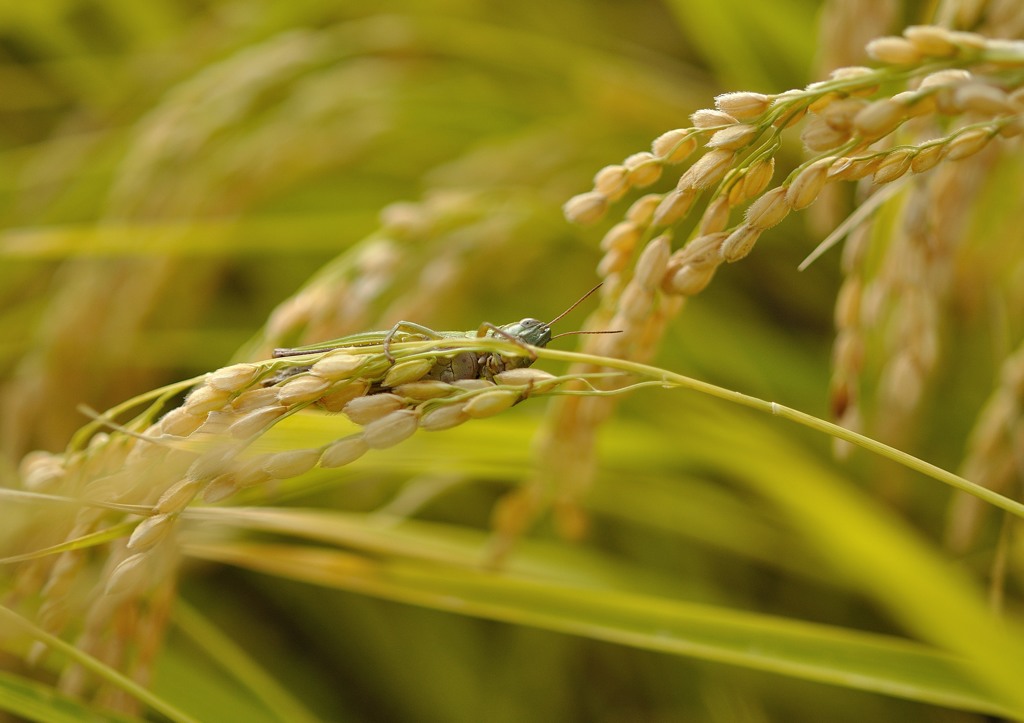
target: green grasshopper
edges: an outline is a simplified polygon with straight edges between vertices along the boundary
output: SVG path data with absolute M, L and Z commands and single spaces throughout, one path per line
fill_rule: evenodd
M 389 349 L 398 334 L 429 340 L 437 340 L 491 336 L 507 340 L 525 349 L 529 355 L 523 356 L 504 355 L 496 351 L 463 351 L 439 358 L 423 378 L 447 382 L 479 378 L 493 380 L 494 375 L 506 370 L 530 366 L 537 358 L 531 347 L 545 347 L 552 340 L 562 336 L 578 334 L 619 333 L 618 331 L 573 331 L 552 335 L 551 326 L 569 313 L 601 287 L 600 283 L 549 322 L 544 322 L 534 318 L 525 318 L 520 321 L 500 326 L 485 321 L 475 332 L 436 331 L 414 322 L 399 321 L 388 331 L 365 332 L 307 346 L 275 349 L 272 356 L 277 358 L 363 346 L 382 345 L 385 357 L 392 363 L 396 360 Z

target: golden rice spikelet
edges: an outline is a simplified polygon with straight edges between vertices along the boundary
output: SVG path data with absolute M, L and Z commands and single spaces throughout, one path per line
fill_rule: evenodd
M 718 110 L 710 109 L 702 109 L 691 114 L 690 119 L 694 128 L 701 129 L 705 129 L 735 124 L 738 120 L 727 113 Z
M 957 46 L 962 49 L 979 50 L 984 50 L 991 41 L 983 35 L 978 33 L 963 31 L 948 31 L 950 37 Z
M 541 383 L 548 382 L 555 379 L 554 375 L 543 370 L 529 367 L 524 367 L 503 371 L 495 375 L 495 381 L 499 384 L 505 386 L 534 386 Z
M 421 379 L 424 375 L 432 369 L 435 363 L 434 359 L 414 359 L 406 361 L 398 362 L 391 367 L 386 374 L 382 382 L 382 386 L 390 388 Z
M 947 148 L 945 144 L 937 144 L 924 147 L 916 153 L 911 161 L 911 171 L 915 173 L 924 173 L 937 165 L 942 160 Z
M 330 381 L 313 374 L 309 373 L 292 377 L 279 386 L 277 397 L 279 403 L 287 406 L 314 401 L 322 396 L 330 386 Z
M 749 198 L 744 192 L 743 180 L 743 176 L 734 176 L 724 196 L 717 197 L 722 198 L 728 206 L 734 206 L 739 205 Z
M 411 409 L 398 409 L 365 425 L 362 436 L 369 448 L 374 449 L 385 449 L 393 446 L 403 441 L 414 434 L 419 424 L 418 413 Z
M 669 227 L 686 216 L 691 208 L 698 194 L 694 188 L 682 188 L 669 193 L 659 203 L 653 214 L 652 225 L 658 227 Z
M 803 145 L 812 152 L 822 152 L 831 150 L 847 142 L 850 138 L 850 131 L 846 129 L 833 127 L 823 117 L 815 116 L 810 119 L 803 129 L 800 136 Z
M 933 89 L 944 87 L 951 87 L 968 82 L 973 78 L 969 70 L 954 68 L 936 71 L 923 77 L 918 85 L 919 90 Z
M 208 503 L 216 503 L 228 498 L 240 490 L 234 475 L 229 473 L 226 473 L 215 476 L 204 488 L 203 493 L 203 500 Z
M 947 115 L 956 115 L 961 112 L 955 100 L 956 87 L 972 82 L 972 75 L 968 71 L 961 69 L 947 69 L 929 74 L 921 80 L 917 93 L 930 97 L 936 110 L 940 113 Z
M 955 55 L 959 49 L 950 30 L 936 26 L 910 26 L 903 31 L 903 35 L 918 52 L 926 56 L 937 57 L 947 57 Z
M 604 196 L 611 201 L 617 200 L 627 193 L 630 187 L 629 182 L 629 170 L 623 165 L 609 165 L 598 171 L 593 180 L 594 190 Z
M 16 584 L 18 596 L 39 590 L 39 586 L 42 585 L 41 596 L 47 598 L 43 604 L 55 614 L 62 602 L 59 598 L 67 593 L 72 586 L 73 577 L 82 567 L 83 557 L 79 551 L 64 551 L 47 560 L 48 570 L 40 569 L 40 565 L 35 565 L 29 574 L 19 575 Z M 52 623 L 44 621 L 45 626 L 53 624 L 55 630 L 67 622 L 67 618 L 62 616 L 62 621 Z M 78 532 L 77 527 L 73 532 Z
M 186 437 L 198 429 L 203 422 L 203 417 L 190 414 L 186 408 L 182 406 L 171 410 L 160 419 L 151 431 L 180 437 Z
M 852 80 L 863 79 L 869 76 L 875 75 L 876 71 L 870 67 L 862 66 L 844 66 L 832 70 L 829 74 L 830 80 Z
M 771 104 L 772 97 L 761 93 L 740 91 L 721 94 L 715 98 L 715 104 L 717 109 L 738 120 L 745 120 L 758 117 L 768 110 Z
M 652 154 L 665 164 L 672 165 L 679 164 L 688 158 L 697 148 L 697 140 L 689 129 L 674 129 L 662 134 L 652 142 Z
M 705 209 L 700 221 L 698 233 L 702 236 L 719 232 L 727 229 L 731 211 L 730 199 L 723 196 L 718 196 L 711 201 Z
M 404 400 L 395 394 L 387 393 L 381 393 L 355 398 L 345 405 L 342 411 L 351 421 L 362 426 L 377 420 L 397 410 L 403 409 L 406 405 Z
M 55 601 L 70 592 L 75 582 L 75 574 L 82 568 L 85 561 L 79 552 L 69 551 L 58 555 L 42 590 L 42 596 L 48 602 Z M 47 625 L 54 624 L 48 621 Z M 70 534 L 69 539 L 75 535 Z
M 364 356 L 350 354 L 344 351 L 338 350 L 329 353 L 314 363 L 309 371 L 314 375 L 332 381 L 350 378 L 367 360 Z
M 1012 113 L 1013 109 L 1007 94 L 999 88 L 985 83 L 969 83 L 957 87 L 953 93 L 955 105 L 966 110 L 992 116 Z
M 788 214 L 790 210 L 786 197 L 789 188 L 785 186 L 779 186 L 767 192 L 751 204 L 745 215 L 746 222 L 751 226 L 760 230 L 771 228 L 781 222 Z
M 637 284 L 634 280 L 627 284 L 620 297 L 619 306 L 617 314 L 635 324 L 641 324 L 650 316 L 654 301 L 654 290 L 648 289 Z
M 881 99 L 869 104 L 856 114 L 853 120 L 853 126 L 855 131 L 864 138 L 879 138 L 891 132 L 905 120 L 907 115 L 907 110 L 905 106 L 890 99 Z
M 139 523 L 133 531 L 126 546 L 128 550 L 139 551 L 148 549 L 154 546 L 164 539 L 174 527 L 174 522 L 177 516 L 176 514 L 158 514 L 146 518 Z
M 151 560 L 149 555 L 144 551 L 130 556 L 118 564 L 107 579 L 104 591 L 106 595 L 115 596 L 138 590 L 147 579 Z
M 710 151 L 697 160 L 683 175 L 680 181 L 680 187 L 690 187 L 698 189 L 703 189 L 716 184 L 722 180 L 728 171 L 733 165 L 736 159 L 735 152 L 724 149 L 715 149 Z
M 698 236 L 690 241 L 681 249 L 675 252 L 670 259 L 670 265 L 676 265 L 693 264 L 701 267 L 718 264 L 721 258 L 720 253 L 721 244 L 729 234 L 726 230 L 710 234 Z
M 935 113 L 937 109 L 937 103 L 934 95 L 917 91 L 903 91 L 892 96 L 891 100 L 902 105 L 905 109 L 907 119 L 928 115 Z
M 366 380 L 355 380 L 330 391 L 326 394 L 317 400 L 317 404 L 329 412 L 341 412 L 347 404 L 351 400 L 366 394 L 371 384 Z
M 853 119 L 869 104 L 865 100 L 857 98 L 845 98 L 832 103 L 820 113 L 819 117 L 831 128 L 838 131 L 849 132 L 853 127 Z
M 648 226 L 652 221 L 655 211 L 662 199 L 661 194 L 647 194 L 633 202 L 625 214 L 626 220 L 642 228 Z
M 276 479 L 285 479 L 299 476 L 311 470 L 317 464 L 322 452 L 318 449 L 298 449 L 268 454 L 261 460 L 260 469 L 269 476 Z
M 656 289 L 663 278 L 671 251 L 670 246 L 670 236 L 663 234 L 650 241 L 641 253 L 635 265 L 633 281 L 640 286 L 649 290 Z
M 830 167 L 827 175 L 830 180 L 858 180 L 872 174 L 880 164 L 882 160 L 882 156 L 873 156 L 869 157 L 839 157 Z
M 827 173 L 835 159 L 831 156 L 819 159 L 800 171 L 789 186 L 786 195 L 786 201 L 793 210 L 801 210 L 812 204 L 828 180 Z
M 419 423 L 421 428 L 427 431 L 440 431 L 452 428 L 465 422 L 470 418 L 464 411 L 461 404 L 444 404 L 428 410 L 421 417 Z
M 257 409 L 277 404 L 278 391 L 278 387 L 266 387 L 249 389 L 236 397 L 231 404 L 231 409 L 235 412 L 240 414 Z
M 844 329 L 839 332 L 833 345 L 832 364 L 835 369 L 853 369 L 858 370 L 862 368 L 864 360 L 864 340 L 862 335 L 851 329 Z
M 748 146 L 760 133 L 759 127 L 753 125 L 737 124 L 722 129 L 713 134 L 707 143 L 707 147 L 729 150 L 737 150 Z
M 841 100 L 844 96 L 840 92 L 833 91 L 824 93 L 808 105 L 808 111 L 814 114 L 820 114 L 837 101 Z M 820 84 L 813 83 L 807 87 L 809 89 L 814 88 Z
M 806 106 L 799 106 L 786 109 L 786 111 L 779 114 L 772 123 L 773 127 L 780 129 L 788 128 L 801 121 L 808 112 Z
M 210 412 L 224 408 L 232 392 L 205 385 L 194 390 L 185 400 L 183 407 L 188 413 L 197 416 L 204 416 Z
M 886 155 L 873 174 L 873 181 L 877 184 L 883 184 L 891 182 L 899 178 L 903 175 L 911 168 L 914 152 L 906 149 L 900 149 L 892 152 Z
M 767 186 L 773 176 L 775 168 L 775 157 L 770 157 L 752 164 L 744 175 L 742 183 L 743 187 L 742 196 L 742 200 L 751 199 L 761 194 Z
M 992 135 L 988 130 L 977 128 L 960 133 L 948 143 L 945 155 L 945 160 L 959 160 L 979 152 L 990 140 Z
M 218 390 L 229 392 L 237 391 L 252 383 L 260 371 L 260 367 L 254 364 L 241 363 L 222 368 L 207 375 L 205 379 L 206 385 Z
M 456 388 L 448 383 L 437 380 L 429 380 L 424 380 L 406 383 L 393 388 L 393 392 L 399 396 L 417 401 L 424 401 L 448 396 L 455 392 Z
M 154 511 L 159 514 L 170 513 L 176 513 L 180 511 L 191 502 L 206 483 L 206 480 L 195 478 L 187 478 L 179 481 L 166 490 L 159 499 L 154 507 Z
M 337 468 L 348 464 L 356 460 L 368 451 L 369 447 L 361 433 L 340 439 L 324 448 L 319 461 L 320 466 L 324 468 Z
M 237 415 L 230 409 L 216 410 L 209 413 L 199 431 L 206 435 L 217 435 L 224 434 L 231 425 L 237 419 Z
M 713 266 L 698 267 L 691 264 L 686 264 L 674 272 L 663 285 L 663 289 L 668 293 L 686 296 L 692 296 L 697 294 L 707 287 L 713 277 L 717 267 Z
M 573 197 L 563 205 L 563 212 L 567 220 L 572 223 L 585 226 L 595 223 L 602 218 L 607 211 L 610 200 L 604 194 L 597 192 L 587 192 Z
M 621 271 L 628 265 L 632 252 L 625 250 L 612 248 L 602 258 L 598 265 L 596 270 L 599 277 L 604 278 Z
M 230 470 L 238 453 L 245 444 L 240 442 L 232 444 L 221 444 L 200 454 L 192 463 L 186 472 L 186 477 L 193 479 L 210 479 Z
M 233 437 L 240 439 L 252 436 L 262 431 L 287 412 L 287 407 L 280 405 L 275 405 L 250 411 L 235 420 L 228 429 L 228 433 Z
M 262 467 L 265 462 L 273 455 L 264 455 L 264 456 L 248 458 L 235 467 L 230 473 L 234 478 L 235 485 L 239 488 L 251 487 L 267 483 L 273 478 Z
M 921 370 L 913 357 L 907 353 L 898 353 L 895 358 L 888 362 L 881 375 L 880 385 L 886 398 L 902 410 L 910 410 L 916 407 L 924 391 L 924 380 Z
M 469 399 L 462 408 L 465 414 L 472 418 L 483 418 L 499 414 L 514 405 L 520 398 L 519 392 L 505 389 L 496 389 L 485 391 Z
M 870 41 L 866 47 L 867 54 L 872 58 L 881 62 L 894 65 L 906 65 L 918 63 L 924 56 L 918 48 L 910 41 L 904 38 L 896 37 L 883 37 Z
M 651 185 L 660 179 L 663 167 L 651 152 L 639 152 L 626 158 L 623 165 L 628 169 L 627 181 L 633 188 L 641 188 Z
M 604 236 L 600 244 L 600 248 L 604 251 L 615 249 L 622 251 L 632 252 L 643 231 L 642 227 L 636 223 L 631 221 L 624 221 L 616 224 L 609 229 Z
M 723 241 L 720 252 L 723 259 L 731 264 L 747 256 L 752 250 L 763 230 L 758 228 L 749 223 L 744 223 L 738 227 Z
M 834 311 L 834 325 L 839 329 L 845 329 L 859 325 L 860 319 L 860 311 L 862 291 L 862 283 L 858 277 L 850 276 L 842 285 L 838 293 Z

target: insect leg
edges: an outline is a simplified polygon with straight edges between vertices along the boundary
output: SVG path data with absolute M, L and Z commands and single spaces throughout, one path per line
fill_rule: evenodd
M 392 363 L 396 360 L 390 351 L 390 346 L 396 334 L 403 331 L 407 333 L 414 334 L 422 336 L 426 339 L 440 339 L 444 338 L 441 334 L 422 325 L 412 322 L 402 320 L 397 322 L 386 334 L 383 341 L 383 350 L 386 358 Z
M 493 336 L 504 339 L 513 343 L 527 351 L 533 361 L 537 359 L 536 354 L 530 346 L 523 342 L 521 338 L 489 322 L 483 322 L 476 333 L 476 337 L 484 337 L 489 330 Z

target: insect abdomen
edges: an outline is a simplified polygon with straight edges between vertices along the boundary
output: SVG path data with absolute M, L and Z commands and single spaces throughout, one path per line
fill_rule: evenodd
M 480 376 L 477 353 L 469 351 L 462 351 L 450 357 L 439 359 L 430 371 L 425 375 L 424 379 L 433 379 L 444 382 L 451 382 L 466 379 L 473 379 Z

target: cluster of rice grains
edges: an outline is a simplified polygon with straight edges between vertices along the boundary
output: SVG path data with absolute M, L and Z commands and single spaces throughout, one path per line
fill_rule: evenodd
M 21 469 L 24 489 L 84 499 L 87 505 L 63 521 L 54 520 L 50 533 L 70 542 L 111 526 L 111 504 L 132 506 L 143 518 L 127 538 L 114 543 L 95 590 L 82 589 L 84 575 L 78 574 L 89 559 L 85 550 L 68 551 L 31 561 L 20 570 L 15 599 L 42 601 L 37 620 L 51 633 L 78 633 L 78 646 L 121 670 L 131 669 L 137 679 L 147 680 L 173 592 L 176 548 L 171 535 L 184 509 L 195 500 L 216 503 L 243 489 L 302 475 L 315 467 L 336 468 L 351 463 L 370 450 L 391 448 L 416 432 L 446 430 L 469 420 L 498 414 L 530 395 L 548 392 L 565 381 L 535 368 L 507 368 L 487 378 L 455 378 L 449 373 L 453 358 L 500 353 L 510 367 L 529 359 L 526 349 L 492 340 L 400 341 L 392 345 L 388 359 L 381 343 L 289 357 L 255 364 L 236 364 L 206 375 L 179 406 L 154 421 L 167 393 L 136 418 L 113 432 L 95 434 L 83 449 L 61 455 L 36 452 L 26 457 Z M 279 421 L 309 406 L 343 414 L 361 429 L 340 439 L 305 449 L 261 453 L 255 444 Z M 79 667 L 66 668 L 62 688 L 80 694 L 87 683 Z M 115 695 L 104 703 L 122 709 L 129 702 Z M 43 656 L 47 648 L 39 644 L 31 657 Z M 56 543 L 35 541 L 37 548 Z
M 707 151 L 685 170 L 673 192 L 644 195 L 628 208 L 625 220 L 610 229 L 601 244 L 606 254 L 598 269 L 603 276 L 614 275 L 625 266 L 639 240 L 647 236 L 671 237 L 671 228 L 686 217 L 704 191 L 711 192 L 694 237 L 671 256 L 660 285 L 667 294 L 692 296 L 706 287 L 720 263 L 737 261 L 749 254 L 761 234 L 782 221 L 791 211 L 807 208 L 830 181 L 870 179 L 876 184 L 890 183 L 909 173 L 924 173 L 942 162 L 962 159 L 980 152 L 994 137 L 1012 138 L 1024 132 L 1024 91 L 1019 86 L 1024 47 L 1020 43 L 989 40 L 978 35 L 923 26 L 909 27 L 902 36 L 871 41 L 867 51 L 882 64 L 880 68 L 850 67 L 834 70 L 831 79 L 773 96 L 745 91 L 718 96 L 715 107 L 692 114 L 693 127 L 668 131 L 653 142 L 651 151 L 633 154 L 620 165 L 605 166 L 595 177 L 593 190 L 570 199 L 564 209 L 569 220 L 583 224 L 597 222 L 609 207 L 633 189 L 646 187 L 659 180 L 665 168 L 685 162 L 702 143 Z M 768 190 L 784 130 L 808 116 L 800 137 L 805 147 L 817 155 L 800 165 L 780 184 Z M 894 145 L 896 131 L 911 119 L 941 120 L 949 127 L 959 120 L 958 127 L 925 142 Z M 882 84 L 902 83 L 913 88 L 872 101 Z M 731 223 L 732 214 L 746 205 L 741 223 Z
M 562 383 L 539 370 L 517 369 L 494 374 L 492 379 L 430 380 L 437 355 L 426 341 L 415 360 L 398 344 L 393 347 L 394 365 L 378 347 L 360 347 L 352 353 L 328 352 L 258 364 L 237 364 L 209 374 L 190 393 L 183 404 L 158 419 L 169 397 L 196 384 L 194 379 L 119 406 L 111 419 L 122 419 L 125 410 L 155 397 L 152 407 L 115 431 L 92 434 L 98 425 L 87 425 L 64 454 L 34 452 L 24 457 L 20 472 L 23 489 L 84 501 L 86 507 L 61 506 L 49 511 L 46 528 L 27 528 L 21 548 L 36 551 L 112 528 L 129 537 L 101 547 L 102 557 L 83 549 L 49 555 L 23 563 L 16 574 L 16 588 L 6 602 L 33 614 L 46 631 L 77 638 L 78 646 L 145 683 L 174 594 L 177 553 L 174 531 L 182 511 L 194 500 L 212 503 L 261 484 L 297 476 L 314 467 L 337 468 L 355 460 L 370 449 L 391 447 L 418 430 L 440 430 L 503 411 L 528 395 L 544 393 Z M 431 317 L 446 287 L 460 284 L 484 248 L 488 254 L 523 235 L 527 216 L 515 201 L 484 190 L 430 192 L 420 203 L 396 203 L 382 210 L 380 228 L 344 253 L 271 314 L 263 334 L 241 354 L 242 359 L 267 358 L 274 347 L 364 331 L 382 319 Z M 363 428 L 359 432 L 320 447 L 259 455 L 257 442 L 277 423 L 307 406 L 342 413 Z M 75 693 L 91 689 L 79 667 L 63 667 L 61 689 Z M 97 698 L 113 710 L 134 710 L 137 704 L 115 689 L 100 688 Z M 39 643 L 29 657 L 35 661 L 47 652 Z M 128 510 L 134 513 L 123 526 L 111 528 Z M 524 355 L 524 349 L 514 346 L 501 354 Z M 493 345 L 475 352 L 494 353 Z
M 600 221 L 613 203 L 658 181 L 667 169 L 685 163 L 703 146 L 703 152 L 683 171 L 674 190 L 639 196 L 603 237 L 599 274 L 606 280 L 603 324 L 626 331 L 620 338 L 587 338 L 588 352 L 644 358 L 683 299 L 703 291 L 721 265 L 747 257 L 763 233 L 794 212 L 809 207 L 833 181 L 856 181 L 862 201 L 878 188 L 903 178 L 903 195 L 894 213 L 901 226 L 886 249 L 872 251 L 878 271 L 866 264 L 866 251 L 873 221 L 868 213 L 848 227 L 842 265 L 845 277 L 836 305 L 832 396 L 834 415 L 845 426 L 861 430 L 860 380 L 864 372 L 866 330 L 884 326 L 886 339 L 876 405 L 883 413 L 873 432 L 893 440 L 914 410 L 939 353 L 938 330 L 939 306 L 950 283 L 952 259 L 985 176 L 1003 153 L 1016 151 L 1024 128 L 1024 44 L 931 26 L 912 26 L 900 36 L 872 40 L 866 48 L 877 67 L 843 67 L 831 72 L 830 79 L 776 95 L 737 91 L 717 97 L 715 107 L 692 114 L 692 127 L 668 131 L 654 141 L 650 151 L 637 153 L 596 173 L 592 190 L 569 199 L 564 208 L 568 220 L 585 225 Z M 565 400 L 557 427 L 578 450 L 573 459 L 584 459 L 591 446 L 593 410 L 615 403 L 610 399 Z M 802 121 L 800 138 L 809 158 L 774 185 L 775 158 L 783 142 L 783 131 Z M 703 209 L 687 242 L 670 252 L 675 230 L 697 209 Z M 646 239 L 633 273 L 627 266 Z M 561 449 L 550 462 L 565 456 Z

